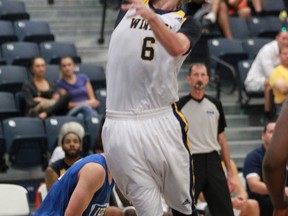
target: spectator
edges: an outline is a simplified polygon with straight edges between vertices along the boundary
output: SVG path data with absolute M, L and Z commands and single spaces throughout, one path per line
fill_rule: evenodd
M 271 90 L 268 79 L 274 67 L 278 66 L 280 64 L 279 53 L 280 47 L 288 44 L 288 33 L 285 31 L 281 31 L 276 37 L 273 41 L 266 44 L 260 49 L 247 75 L 245 82 L 245 87 L 248 92 L 257 92 L 261 91 L 264 92 L 265 100 L 264 111 L 268 114 L 271 110 L 270 103 L 270 92 Z
M 188 81 L 191 86 L 191 90 L 190 94 L 181 98 L 178 103 L 179 110 L 186 116 L 189 125 L 188 134 L 187 134 L 190 141 L 193 152 L 195 183 L 195 200 L 197 200 L 201 191 L 204 195 L 212 215 L 217 215 L 234 216 L 229 190 L 232 191 L 235 186 L 233 175 L 230 163 L 230 155 L 227 141 L 225 137 L 224 130 L 226 126 L 225 118 L 221 102 L 215 99 L 205 95 L 205 88 L 209 81 L 207 69 L 204 64 L 193 64 L 189 69 Z M 226 178 L 220 161 L 223 160 L 227 171 L 227 176 Z
M 247 19 L 251 17 L 251 10 L 247 3 L 247 0 L 226 0 L 228 5 L 229 11 L 229 15 L 237 15 L 242 18 L 245 19 Z
M 114 186 L 114 182 L 110 173 L 107 167 L 105 156 L 101 154 L 94 154 L 86 157 L 71 166 L 53 185 L 39 208 L 34 214 L 35 216 L 50 215 L 97 215 L 104 215 L 104 211 L 106 216 L 122 216 L 123 214 L 121 210 L 117 208 L 107 208 L 110 196 Z
M 65 173 L 68 168 L 78 160 L 81 158 L 82 146 L 84 134 L 85 134 L 84 129 L 81 124 L 80 124 L 76 122 L 68 122 L 63 124 L 60 131 L 58 139 L 58 143 L 64 153 L 63 158 L 60 157 L 60 158 L 51 164 L 46 168 L 45 175 L 45 179 L 48 192 L 49 191 L 52 185 L 56 182 L 59 177 Z
M 270 143 L 274 130 L 276 123 L 274 122 L 268 122 L 265 126 L 262 135 L 263 145 L 255 149 L 249 153 L 246 157 L 244 162 L 243 173 L 246 180 L 248 195 L 250 199 L 254 199 L 258 201 L 260 209 L 260 216 L 272 216 L 273 212 L 273 208 L 269 194 L 267 188 L 263 179 L 262 167 L 262 163 L 266 150 Z
M 67 104 L 69 99 L 68 96 L 64 97 L 60 97 L 55 86 L 51 86 L 45 78 L 46 68 L 46 63 L 43 57 L 36 57 L 32 59 L 30 69 L 33 77 L 32 80 L 28 81 L 24 83 L 22 89 L 24 99 L 26 105 L 25 112 L 27 116 L 38 116 L 44 111 L 46 115 L 57 114 L 63 114 L 67 112 Z M 56 102 L 58 103 L 56 107 Z
M 276 110 L 276 116 L 278 116 L 280 112 L 283 103 L 288 93 L 288 46 L 284 46 L 280 48 L 280 55 L 279 53 L 280 59 L 280 65 L 273 69 L 273 70 L 269 78 L 270 85 L 272 89 L 274 97 L 274 102 Z
M 58 189 L 51 189 L 51 188 L 54 184 L 58 180 L 60 176 L 64 175 L 69 168 L 78 160 L 81 158 L 82 145 L 83 141 L 84 133 L 84 129 L 79 123 L 75 122 L 69 122 L 62 125 L 59 135 L 58 141 L 61 145 L 65 154 L 64 158 L 58 160 L 53 163 L 47 167 L 45 174 L 45 179 L 48 191 L 51 190 L 52 195 L 48 194 L 48 201 L 40 207 L 39 211 L 37 211 L 35 215 L 50 214 L 53 208 L 52 199 L 58 200 L 52 197 L 54 196 L 58 198 L 64 202 L 63 206 L 65 209 L 65 204 L 69 203 L 67 208 L 65 212 L 73 208 L 73 214 L 76 215 L 78 210 L 80 211 L 80 206 L 79 208 L 76 206 L 72 207 L 73 204 L 71 204 L 75 198 L 74 191 L 72 196 L 67 199 L 64 194 L 66 193 L 62 191 L 68 188 L 64 185 L 69 185 L 72 187 L 68 190 L 73 190 L 73 186 L 68 183 L 67 180 L 63 180 L 60 184 L 58 181 L 56 188 Z M 105 215 L 110 216 L 124 216 L 121 209 L 114 207 L 105 207 L 109 199 L 109 190 L 111 191 L 114 183 L 107 185 L 107 179 L 106 180 L 106 186 L 106 190 L 104 188 L 97 190 L 97 193 L 95 193 L 91 202 L 88 207 L 94 212 L 98 212 L 94 209 L 98 209 L 99 212 L 104 212 L 105 208 Z M 85 185 L 85 180 L 93 179 L 92 183 L 94 180 L 94 176 L 89 177 L 87 174 L 82 174 L 85 169 L 85 164 L 94 162 L 101 164 L 101 159 L 96 159 L 99 155 L 95 155 L 95 160 L 91 158 L 91 160 L 83 163 L 84 167 L 78 167 L 79 171 L 77 172 L 74 165 L 75 174 L 70 175 L 73 171 L 68 174 L 72 181 L 77 181 L 74 177 L 79 175 L 79 179 L 82 175 L 83 182 Z M 83 198 L 82 202 L 88 204 L 89 196 L 92 193 L 88 193 L 89 188 L 86 189 L 88 199 Z M 54 214 L 61 212 L 60 205 L 55 205 Z M 94 170 L 100 172 L 102 169 L 90 167 L 90 172 Z M 110 183 L 111 179 L 107 173 L 105 178 L 102 173 L 101 179 L 108 178 Z M 55 195 L 62 186 L 62 189 L 61 189 L 63 196 L 61 194 Z M 90 210 L 86 210 L 84 215 L 90 215 Z M 106 165 L 102 164 L 103 168 L 107 171 Z M 78 188 L 79 192 L 84 189 Z M 81 201 L 78 200 L 79 204 L 81 207 Z M 92 184 L 90 190 L 93 190 Z M 101 204 L 103 198 L 105 201 Z M 77 186 L 80 181 L 78 179 Z M 108 186 L 112 187 L 109 189 L 107 188 Z M 67 191 L 66 194 L 71 193 Z M 102 205 L 100 207 L 98 202 Z M 63 213 L 59 215 L 64 215 L 64 211 Z M 82 205 L 82 211 L 84 210 Z M 75 191 L 77 189 L 76 185 Z M 97 185 L 97 182 L 94 183 Z M 86 160 L 86 158 L 82 160 Z
M 61 96 L 68 94 L 70 95 L 70 101 L 68 105 L 69 110 L 68 115 L 76 116 L 80 115 L 84 118 L 90 118 L 98 115 L 96 108 L 99 107 L 100 103 L 95 97 L 92 86 L 88 77 L 84 74 L 74 73 L 75 65 L 74 60 L 70 57 L 62 57 L 60 61 L 61 79 L 57 81 L 57 85 Z
M 267 186 L 274 208 L 274 216 L 284 216 L 288 215 L 288 208 L 287 183 L 287 169 L 288 151 L 287 147 L 288 139 L 288 135 L 287 131 L 288 125 L 288 117 L 287 119 L 288 111 L 288 102 L 287 100 L 283 105 L 282 110 L 278 118 L 272 139 L 270 144 L 267 149 L 264 159 L 263 164 L 263 170 L 264 180 Z
M 248 195 L 240 179 L 238 171 L 235 162 L 232 160 L 230 160 L 231 168 L 232 168 L 233 176 L 235 176 L 236 187 L 235 188 L 231 193 L 231 198 L 234 214 L 234 216 L 259 216 L 260 214 L 259 206 L 257 201 L 252 199 L 248 199 Z M 205 211 L 205 216 L 209 216 L 209 209 L 207 213 Z M 226 171 L 224 163 L 222 161 L 222 165 L 224 169 Z
M 224 36 L 225 37 L 229 39 L 233 38 L 230 26 L 229 19 L 228 8 L 226 2 L 223 0 L 214 0 L 210 1 L 200 0 L 192 0 L 191 2 L 186 4 L 186 10 L 187 8 L 189 14 L 193 15 L 196 19 L 201 20 L 203 17 L 203 21 L 202 23 L 204 26 L 209 24 L 210 25 L 215 25 L 216 21 L 218 23 Z

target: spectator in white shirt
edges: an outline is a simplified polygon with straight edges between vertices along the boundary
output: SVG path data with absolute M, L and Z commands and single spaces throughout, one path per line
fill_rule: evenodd
M 270 91 L 271 89 L 269 85 L 268 79 L 273 69 L 280 64 L 279 53 L 280 47 L 288 44 L 288 31 L 281 31 L 274 40 L 264 45 L 259 51 L 247 75 L 245 82 L 245 87 L 248 92 L 259 91 L 264 91 L 265 103 L 264 108 L 265 112 L 270 112 Z

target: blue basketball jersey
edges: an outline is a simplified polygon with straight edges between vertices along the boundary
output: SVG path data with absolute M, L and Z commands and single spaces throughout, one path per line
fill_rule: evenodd
M 106 172 L 106 176 L 105 181 L 101 188 L 95 193 L 91 201 L 83 214 L 88 216 L 103 216 L 105 209 L 108 205 L 110 196 L 112 192 L 114 184 L 114 180 L 110 185 L 108 179 L 108 172 L 107 168 L 106 161 L 103 155 L 99 154 L 94 154 L 86 157 L 78 161 L 66 171 L 66 173 L 59 178 L 57 182 L 55 182 L 39 208 L 34 215 L 37 216 L 63 216 L 72 194 L 77 184 L 78 180 L 78 174 L 82 167 L 86 164 L 92 162 L 102 165 Z

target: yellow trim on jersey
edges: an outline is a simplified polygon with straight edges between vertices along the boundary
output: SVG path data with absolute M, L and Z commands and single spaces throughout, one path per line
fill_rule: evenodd
M 185 129 L 184 127 L 186 134 L 188 131 L 188 122 L 186 118 L 183 114 L 183 113 L 179 111 L 177 106 L 175 103 L 175 110 L 176 112 L 183 121 L 185 124 Z M 188 135 L 186 135 L 186 143 L 190 153 L 192 156 L 192 150 L 189 138 L 188 139 Z
M 186 21 L 187 18 L 185 17 L 186 13 L 182 10 L 181 10 L 174 12 L 174 13 L 182 17 L 182 23 Z
M 141 1 L 145 4 L 149 4 L 149 0 L 143 0 Z

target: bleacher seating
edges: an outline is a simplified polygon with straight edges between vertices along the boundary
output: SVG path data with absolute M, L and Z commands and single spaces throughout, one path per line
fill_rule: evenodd
M 54 36 L 51 32 L 49 24 L 46 22 L 35 21 L 27 20 L 23 20 L 15 22 L 14 21 L 14 26 L 15 32 L 18 37 L 19 41 L 33 42 L 38 43 L 49 41 L 54 41 Z
M 18 39 L 15 33 L 12 23 L 9 21 L 0 20 L 0 30 L 1 28 L 0 35 L 0 45 L 4 43 L 17 41 Z
M 23 1 L 11 0 L 1 0 L 0 3 L 0 19 L 5 20 L 13 21 L 22 20 L 26 20 L 30 18 L 30 17 L 29 13 L 27 13 L 25 5 Z
M 246 20 L 240 17 L 232 16 L 234 17 L 229 17 L 229 20 L 231 32 L 233 36 L 233 38 L 241 39 L 245 39 L 249 37 L 249 31 L 248 26 Z
M 95 64 L 78 64 L 78 65 L 76 69 L 78 69 L 75 71 L 86 74 L 89 78 L 92 86 L 94 90 L 96 90 L 102 88 L 106 88 L 106 77 L 104 72 L 104 68 L 102 66 Z
M 19 65 L 24 66 L 28 68 L 32 58 L 40 55 L 39 50 L 39 49 L 36 43 L 28 42 L 11 42 L 9 43 L 4 43 L 2 46 L 2 54 L 4 59 L 6 60 L 7 64 L 14 65 Z
M 278 34 L 280 30 L 281 32 L 282 24 L 278 17 L 272 16 L 266 16 L 262 17 L 252 17 L 248 22 L 248 26 L 250 34 L 250 37 L 264 37 L 274 39 L 277 34 Z
M 73 43 L 63 42 L 42 42 L 44 43 L 40 43 L 40 54 L 45 58 L 47 63 L 50 64 L 59 64 L 60 58 L 65 56 L 69 56 L 73 58 L 76 64 L 77 63 L 81 63 L 81 57 L 78 56 L 76 47 L 75 46 Z
M 26 68 L 22 66 L 6 65 L 2 66 L 0 66 L 0 91 L 6 91 L 15 93 L 19 91 L 21 91 L 23 83 L 27 81 L 28 81 L 28 74 Z
M 101 126 L 101 122 L 103 117 L 103 115 L 98 115 L 100 116 L 85 119 L 85 131 L 89 134 L 90 146 L 90 150 L 93 152 L 95 152 L 97 146 L 96 145 L 97 138 L 99 134 Z
M 0 203 L 1 201 L 0 215 L 10 216 L 14 215 L 23 216 L 27 216 L 31 214 L 29 204 L 28 195 L 28 191 L 22 186 L 14 184 L 0 184 Z
M 46 70 L 45 77 L 50 84 L 55 84 L 56 82 L 60 77 L 60 70 L 58 65 L 54 65 L 48 64 L 46 66 Z
M 285 6 L 284 1 L 286 1 L 287 0 L 282 1 L 284 0 L 265 0 L 263 6 L 263 14 L 267 15 L 271 15 L 277 17 L 281 11 L 285 10 Z
M 14 94 L 16 106 L 20 113 L 20 116 L 24 116 L 25 115 L 26 103 L 24 98 L 23 93 L 22 91 L 19 91 Z
M 248 59 L 252 59 L 253 60 L 256 56 L 259 50 L 267 43 L 272 41 L 272 39 L 270 38 L 249 38 L 242 40 L 244 50 L 247 54 L 248 55 Z
M 105 114 L 106 108 L 106 89 L 104 88 L 100 88 L 102 89 L 97 89 L 95 90 L 95 94 L 96 98 L 100 101 L 100 105 L 97 109 L 97 111 L 101 114 Z
M 29 168 L 41 165 L 44 169 L 47 165 L 47 138 L 44 126 L 43 121 L 37 118 L 23 117 L 14 117 L 3 120 L 3 129 L 5 138 L 6 148 L 12 166 L 16 168 Z
M 239 39 L 234 39 L 219 38 L 215 39 L 208 39 L 208 49 L 210 57 L 210 70 L 212 75 L 217 77 L 217 81 L 220 82 L 223 91 L 232 92 L 236 89 L 238 76 L 237 73 L 237 65 L 239 61 L 243 60 L 248 58 L 246 53 L 242 45 L 242 41 Z
M 16 104 L 13 93 L 9 92 L 0 92 L 1 103 L 0 104 L 0 119 L 2 120 L 6 118 L 20 115 L 20 112 L 16 105 Z
M 252 92 L 248 92 L 245 87 L 245 80 L 247 76 L 249 70 L 252 64 L 253 60 L 245 60 L 238 62 L 239 80 L 240 81 L 239 88 L 241 89 L 239 89 L 241 97 L 239 98 L 241 99 L 240 102 L 247 105 L 251 98 L 263 98 L 264 96 L 264 92 L 262 91 Z M 245 95 L 246 97 L 244 102 L 243 99 L 242 93 L 246 94 Z

